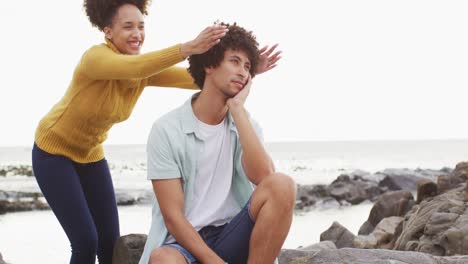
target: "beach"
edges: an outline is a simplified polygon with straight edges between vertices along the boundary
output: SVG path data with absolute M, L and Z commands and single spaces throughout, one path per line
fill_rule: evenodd
M 267 149 L 274 160 L 277 170 L 291 175 L 299 185 L 317 184 L 329 184 L 340 175 L 359 170 L 373 173 L 390 168 L 431 169 L 453 168 L 458 162 L 468 158 L 468 140 L 441 140 L 439 141 L 380 141 L 358 142 L 294 142 L 266 143 Z M 0 216 L 0 251 L 7 263 L 29 263 L 39 259 L 48 259 L 47 263 L 66 263 L 70 255 L 70 246 L 65 235 L 51 210 L 8 213 Z M 367 219 L 372 205 L 372 201 L 364 201 L 355 206 L 350 204 L 312 207 L 305 211 L 296 211 L 291 229 L 283 248 L 295 248 L 319 242 L 320 235 L 336 220 L 356 235 L 363 222 Z M 146 178 L 146 158 L 144 145 L 115 145 L 106 147 L 106 156 L 110 165 L 116 191 L 131 194 L 152 190 Z M 147 203 L 125 206 L 119 206 L 119 215 L 122 235 L 133 233 L 148 233 L 152 207 Z M 0 191 L 39 191 L 34 177 L 10 174 L 0 177 Z M 30 165 L 30 147 L 9 147 L 0 149 L 0 166 L 9 166 Z

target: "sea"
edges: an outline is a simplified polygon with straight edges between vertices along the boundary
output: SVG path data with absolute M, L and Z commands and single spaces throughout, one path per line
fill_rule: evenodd
M 340 175 L 358 170 L 373 173 L 390 168 L 406 169 L 431 169 L 454 168 L 457 163 L 468 160 L 468 140 L 417 140 L 395 141 L 334 141 L 312 142 L 267 142 L 266 147 L 275 164 L 276 170 L 290 175 L 299 184 L 329 184 Z M 11 264 L 34 263 L 68 263 L 71 253 L 70 245 L 61 227 L 52 212 L 48 210 L 0 214 L 0 252 L 6 262 Z M 306 212 L 295 212 L 291 229 L 282 248 L 296 248 L 320 242 L 320 234 L 331 226 L 335 220 L 355 234 L 367 219 L 372 206 L 371 202 L 367 201 L 355 206 L 326 207 L 314 208 Z M 105 145 L 106 157 L 109 163 L 116 191 L 135 192 L 151 189 L 151 184 L 146 179 L 146 154 L 144 145 Z M 148 232 L 151 219 L 151 205 L 140 204 L 129 206 L 119 206 L 119 214 L 121 235 Z M 31 165 L 31 147 L 0 147 L 0 168 L 11 165 Z M 0 190 L 13 191 L 39 191 L 38 187 L 33 177 L 11 176 L 0 177 Z

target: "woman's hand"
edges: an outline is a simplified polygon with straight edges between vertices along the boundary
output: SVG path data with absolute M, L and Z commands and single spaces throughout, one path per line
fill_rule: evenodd
M 220 42 L 220 38 L 224 37 L 228 30 L 227 26 L 221 26 L 215 25 L 217 26 L 210 26 L 204 29 L 196 38 L 181 45 L 181 55 L 185 58 L 192 55 L 196 54 L 200 54 L 205 52 L 215 45 Z
M 256 74 L 260 74 L 270 70 L 277 66 L 276 62 L 277 63 L 281 57 L 279 56 L 281 53 L 281 51 L 277 51 L 272 55 L 278 45 L 279 44 L 275 44 L 269 49 L 268 50 L 268 46 L 264 46 L 263 48 L 259 50 L 260 56 L 259 63 L 257 67 Z

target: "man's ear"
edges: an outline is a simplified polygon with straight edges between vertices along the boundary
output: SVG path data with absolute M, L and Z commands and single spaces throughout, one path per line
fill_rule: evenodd
M 205 73 L 206 75 L 211 74 L 212 71 L 213 73 L 214 68 L 212 67 L 206 67 L 205 69 Z
M 109 26 L 105 26 L 107 27 L 104 27 L 103 31 L 105 35 L 106 38 L 110 40 L 112 39 L 112 31 L 110 27 Z

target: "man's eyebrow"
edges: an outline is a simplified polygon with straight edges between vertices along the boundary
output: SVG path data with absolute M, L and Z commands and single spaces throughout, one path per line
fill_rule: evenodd
M 234 58 L 241 61 L 243 60 L 237 55 L 231 55 L 231 58 Z M 250 65 L 251 64 L 249 60 L 248 61 L 247 59 L 246 64 Z

